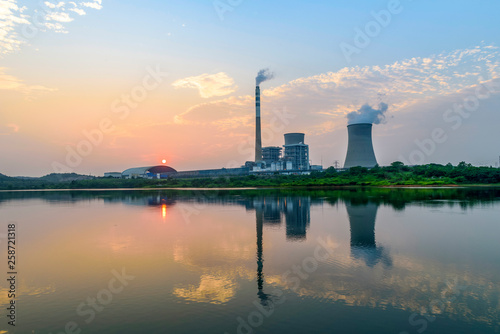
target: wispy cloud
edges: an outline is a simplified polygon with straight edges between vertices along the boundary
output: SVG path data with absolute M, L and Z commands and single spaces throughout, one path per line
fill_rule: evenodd
M 262 91 L 263 117 L 273 109 L 281 109 L 286 106 L 290 112 L 298 116 L 295 120 L 302 130 L 312 134 L 320 134 L 332 131 L 337 127 L 344 127 L 346 123 L 346 115 L 350 112 L 357 110 L 366 103 L 377 105 L 381 102 L 388 103 L 390 107 L 389 118 L 408 111 L 410 106 L 418 105 L 434 98 L 443 98 L 495 78 L 500 78 L 500 53 L 498 48 L 493 46 L 478 46 L 473 48 L 457 50 L 452 52 L 433 55 L 426 58 L 411 58 L 383 66 L 373 66 L 344 68 L 336 72 L 331 72 L 294 80 L 289 83 Z M 251 128 L 252 122 L 242 122 L 242 116 L 252 114 L 253 106 L 253 96 L 243 96 L 223 99 L 197 105 L 178 115 L 175 119 L 177 123 L 192 123 L 198 120 L 205 120 L 214 126 L 232 124 Z
M 0 0 L 0 55 L 7 54 L 18 51 L 22 45 L 27 44 L 29 39 L 33 37 L 31 32 L 29 36 L 23 36 L 23 26 L 31 26 L 30 31 L 48 30 L 58 33 L 68 33 L 66 25 L 74 20 L 74 15 L 82 16 L 86 14 L 86 8 L 90 8 L 98 10 L 102 8 L 102 0 L 69 2 L 60 1 L 56 2 L 48 1 L 40 2 L 36 8 L 19 7 L 17 0 Z M 35 15 L 37 24 L 33 24 Z M 28 11 L 33 14 L 28 15 Z
M 228 95 L 234 92 L 237 88 L 234 83 L 234 80 L 225 73 L 224 72 L 220 72 L 216 74 L 204 74 L 197 76 L 190 77 L 178 80 L 173 83 L 173 86 L 177 88 L 195 88 L 199 90 L 200 96 L 204 98 L 208 98 L 218 96 L 223 96 Z
M 0 136 L 11 135 L 11 134 L 19 132 L 19 126 L 15 124 L 9 124 L 5 125 L 0 125 Z
M 82 6 L 91 8 L 99 10 L 102 9 L 102 0 L 95 0 L 91 2 L 81 2 Z
M 21 39 L 16 31 L 16 27 L 22 24 L 29 24 L 28 17 L 25 13 L 26 7 L 19 7 L 16 0 L 0 0 L 0 54 L 4 54 L 13 52 L 20 48 L 20 46 L 25 42 Z
M 57 89 L 47 87 L 39 85 L 30 85 L 26 84 L 20 79 L 14 76 L 5 73 L 6 68 L 0 68 L 0 90 L 7 90 L 20 92 L 27 95 L 32 95 L 38 93 L 56 91 Z

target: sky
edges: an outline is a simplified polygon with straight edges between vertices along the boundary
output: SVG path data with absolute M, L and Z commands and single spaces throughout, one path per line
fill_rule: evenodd
M 254 157 L 255 78 L 260 69 L 269 69 L 275 77 L 261 84 L 263 146 L 280 146 L 284 144 L 283 133 L 304 131 L 313 164 L 342 165 L 346 155 L 348 114 L 362 110 L 385 110 L 373 128 L 374 148 L 379 164 L 386 165 L 398 160 L 408 164 L 469 162 L 475 165 L 497 166 L 500 154 L 500 48 L 500 2 L 492 0 L 478 2 L 409 0 L 319 1 L 204 0 L 138 1 L 122 0 L 42 1 L 0 0 L 0 173 L 12 176 L 40 176 L 54 172 L 72 172 L 95 175 L 135 167 L 161 164 L 163 159 L 176 170 L 238 167 Z

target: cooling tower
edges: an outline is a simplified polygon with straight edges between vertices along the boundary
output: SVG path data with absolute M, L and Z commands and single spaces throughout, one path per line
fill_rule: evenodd
M 256 127 L 255 148 L 255 162 L 259 162 L 262 161 L 262 152 L 261 131 L 260 106 L 260 87 L 256 86 L 255 98 L 256 106 Z
M 372 124 L 366 123 L 362 123 L 360 124 L 356 124 L 348 125 L 348 148 L 344 168 L 349 168 L 357 166 L 366 167 L 370 168 L 375 166 L 377 163 L 373 148 L 372 137 Z
M 304 144 L 305 134 L 303 133 L 288 133 L 284 135 L 285 139 L 285 145 L 302 144 Z

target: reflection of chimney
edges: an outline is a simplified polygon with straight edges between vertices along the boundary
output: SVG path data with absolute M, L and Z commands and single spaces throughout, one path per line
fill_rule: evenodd
M 262 152 L 261 131 L 260 106 L 260 87 L 256 86 L 255 98 L 256 106 L 256 128 L 255 149 L 255 162 L 263 161 L 262 160 Z
M 269 302 L 273 303 L 272 302 L 272 295 L 264 293 L 264 280 L 263 265 L 264 261 L 263 256 L 263 222 L 264 218 L 263 209 L 261 205 L 260 207 L 256 207 L 256 216 L 257 238 L 257 282 L 258 290 L 257 294 L 259 299 L 262 306 L 268 306 Z
M 359 124 L 354 124 L 348 125 L 348 148 L 344 168 L 349 168 L 357 166 L 372 168 L 377 164 L 373 148 L 372 137 L 372 124 L 366 123 L 361 123 Z

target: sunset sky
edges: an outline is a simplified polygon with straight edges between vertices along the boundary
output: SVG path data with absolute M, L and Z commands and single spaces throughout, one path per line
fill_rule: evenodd
M 381 101 L 388 104 L 385 123 L 374 126 L 374 146 L 379 164 L 385 165 L 397 160 L 419 163 L 456 163 L 465 161 L 478 165 L 496 165 L 500 154 L 500 38 L 500 1 L 412 1 L 408 0 L 318 1 L 207 0 L 133 1 L 125 0 L 43 1 L 0 0 L 0 174 L 36 176 L 65 171 L 96 175 L 135 167 L 161 164 L 163 159 L 176 170 L 236 167 L 253 158 L 255 76 L 260 69 L 268 68 L 275 73 L 275 78 L 262 84 L 262 108 L 263 146 L 283 145 L 283 133 L 304 131 L 313 164 L 332 165 L 336 159 L 343 164 L 347 147 L 347 113 L 357 110 L 366 103 L 376 107 Z

